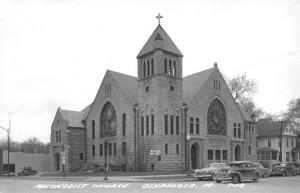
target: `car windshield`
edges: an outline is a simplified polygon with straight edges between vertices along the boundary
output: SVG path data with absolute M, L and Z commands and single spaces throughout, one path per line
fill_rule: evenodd
M 257 163 L 254 164 L 256 168 L 263 168 L 263 166 L 261 164 Z
M 280 166 L 286 166 L 286 164 L 285 163 L 281 163 Z
M 230 163 L 230 167 L 239 167 L 243 164 L 240 163 Z
M 223 163 L 211 163 L 213 164 L 209 164 L 208 167 L 209 168 L 223 168 L 227 167 L 227 164 Z

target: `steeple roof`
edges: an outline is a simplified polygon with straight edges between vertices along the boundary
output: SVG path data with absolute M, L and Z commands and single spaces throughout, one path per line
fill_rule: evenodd
M 156 50 L 163 50 L 169 52 L 170 52 L 176 55 L 183 56 L 179 49 L 177 47 L 166 32 L 162 27 L 160 24 L 159 24 L 150 37 L 137 56 L 137 58 L 139 58 L 143 56 Z

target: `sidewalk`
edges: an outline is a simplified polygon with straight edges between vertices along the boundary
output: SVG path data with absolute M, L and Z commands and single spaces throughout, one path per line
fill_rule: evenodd
M 194 181 L 195 179 L 193 175 L 192 176 L 188 176 L 185 174 L 172 174 L 152 175 L 126 176 L 110 176 L 108 173 L 108 181 L 104 181 L 104 176 L 102 173 L 98 176 L 65 176 L 65 179 L 61 176 L 37 176 L 39 175 L 34 176 L 20 177 L 15 177 L 18 178 L 28 179 L 45 180 L 49 180 L 62 181 L 60 180 L 67 181 L 74 181 L 83 182 L 81 181 L 90 182 L 97 182 L 101 183 L 106 182 L 175 182 L 190 181 Z

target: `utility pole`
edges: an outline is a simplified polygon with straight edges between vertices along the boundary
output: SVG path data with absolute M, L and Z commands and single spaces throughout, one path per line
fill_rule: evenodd
M 7 132 L 8 142 L 8 177 L 10 177 L 10 163 L 9 160 L 10 162 L 9 157 L 10 152 L 9 154 L 10 150 L 10 135 L 11 121 L 9 117 L 9 127 Z
M 8 178 L 10 175 L 9 166 L 10 166 L 9 162 L 10 146 L 10 131 L 11 125 L 11 121 L 9 118 L 9 126 L 10 127 L 6 128 L 0 126 L 0 128 L 7 132 L 7 139 L 8 137 L 7 142 L 7 163 L 8 161 L 7 166 L 8 166 L 7 169 Z
M 279 161 L 282 162 L 282 119 L 280 122 L 280 150 Z

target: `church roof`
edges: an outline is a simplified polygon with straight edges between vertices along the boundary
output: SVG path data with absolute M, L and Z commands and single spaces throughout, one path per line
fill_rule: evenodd
M 245 108 L 243 108 L 238 104 L 237 104 L 240 109 L 245 120 L 245 121 L 250 122 L 254 122 L 254 120 L 253 120 L 248 112 L 243 109 Z
M 137 78 L 133 76 L 128 75 L 113 71 L 109 70 L 108 71 L 117 83 L 131 104 L 133 105 L 137 103 Z
M 181 56 L 183 56 L 179 49 L 177 47 L 166 32 L 162 27 L 163 26 L 159 25 L 158 26 L 154 31 L 141 50 L 137 56 L 137 58 L 141 57 L 155 50 L 159 50 L 158 49 L 173 53 L 174 54 Z
M 76 111 L 66 110 L 60 109 L 60 111 L 64 120 L 66 120 L 68 123 L 68 127 L 73 127 L 84 128 L 84 126 L 81 120 L 82 120 L 82 119 L 85 114 L 85 112 L 80 111 Z
M 270 119 L 260 119 L 256 124 L 257 129 L 257 133 L 258 137 L 264 137 L 275 136 L 279 136 L 281 135 L 280 131 L 281 129 L 281 125 L 280 121 L 273 121 Z M 282 124 L 282 132 L 286 126 L 287 122 L 285 121 L 283 121 Z
M 199 91 L 214 70 L 214 68 L 211 68 L 206 70 L 187 76 L 183 78 L 183 92 L 184 102 L 188 103 L 191 102 L 191 101 Z
M 86 113 L 90 110 L 92 103 L 90 104 L 82 110 L 80 111 Z

